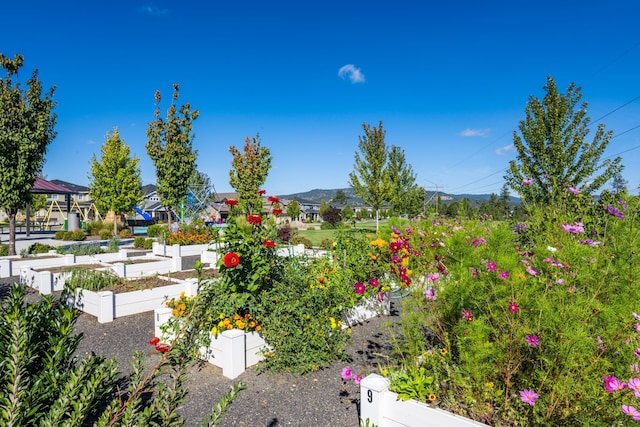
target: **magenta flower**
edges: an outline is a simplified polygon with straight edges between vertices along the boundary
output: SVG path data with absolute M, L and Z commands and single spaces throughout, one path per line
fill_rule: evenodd
M 425 291 L 425 293 L 426 299 L 429 300 L 435 301 L 437 298 L 435 291 L 433 288 L 430 288 Z
M 624 214 L 618 209 L 611 205 L 608 205 L 606 209 L 608 213 L 618 218 L 623 219 L 624 219 Z
M 360 385 L 361 381 L 363 378 L 363 376 L 361 375 L 355 375 L 353 378 L 354 381 L 356 385 Z
M 636 314 L 638 313 L 632 312 L 633 317 L 637 320 L 640 321 L 640 315 Z
M 527 345 L 531 347 L 538 347 L 539 345 L 539 339 L 537 335 L 536 334 L 532 334 L 530 335 L 526 335 L 525 340 L 526 338 Z
M 536 269 L 531 266 L 528 266 L 526 270 L 528 274 L 533 275 L 531 276 L 536 276 L 538 273 Z
M 493 261 L 489 261 L 486 265 L 487 270 L 490 272 L 496 271 L 497 268 L 497 264 Z
M 628 382 L 628 388 L 634 392 L 635 397 L 640 397 L 640 378 L 630 378 Z
M 469 322 L 473 321 L 473 315 L 471 311 L 469 310 L 463 309 L 462 312 L 462 318 L 467 321 Z
M 636 348 L 634 352 L 634 356 L 637 358 L 640 358 L 640 348 Z
M 355 284 L 354 287 L 355 292 L 361 295 L 365 293 L 365 285 L 361 282 L 359 282 Z
M 477 269 L 475 268 L 471 268 L 471 276 L 473 277 L 477 277 L 478 275 L 479 274 Z
M 562 228 L 565 231 L 571 233 L 576 233 L 576 234 L 584 232 L 584 227 L 583 223 L 578 222 L 574 222 L 573 226 L 567 223 L 563 223 Z
M 633 406 L 621 405 L 621 412 L 626 415 L 631 417 L 636 421 L 640 421 L 640 412 L 634 407 Z
M 523 185 L 530 185 L 534 183 L 534 180 L 532 179 L 523 179 L 522 182 Z
M 433 273 L 428 275 L 428 280 L 431 280 L 429 281 L 434 282 L 438 280 L 439 278 L 440 277 L 438 273 Z
M 628 385 L 626 383 L 619 380 L 614 376 L 609 376 L 607 377 L 602 377 L 602 378 L 604 382 L 605 390 L 611 393 L 613 393 L 617 391 L 625 389 Z
M 346 367 L 342 369 L 342 373 L 341 378 L 344 380 L 348 380 L 353 378 L 353 373 L 350 367 Z
M 568 187 L 567 189 L 570 193 L 575 194 L 580 194 L 581 192 L 580 190 L 573 187 Z
M 394 255 L 390 257 L 390 262 L 394 263 L 395 264 L 400 264 L 402 261 L 403 260 L 399 257 L 395 255 Z
M 534 390 L 523 390 L 519 392 L 521 397 L 520 397 L 523 402 L 528 404 L 532 406 L 534 406 L 535 402 L 539 396 L 538 395 Z
M 519 310 L 519 306 L 513 301 L 509 303 L 509 310 L 513 313 L 517 313 Z
M 474 247 L 478 247 L 479 245 L 486 244 L 486 239 L 482 238 L 478 238 L 473 241 L 472 244 Z
M 502 280 L 506 280 L 509 276 L 510 275 L 509 271 L 500 270 L 499 276 Z
M 640 372 L 640 366 L 639 368 L 638 364 L 631 364 L 630 366 L 630 370 L 633 372 L 637 373 Z
M 369 280 L 369 285 L 372 287 L 377 288 L 379 286 L 379 282 L 377 278 L 373 278 Z

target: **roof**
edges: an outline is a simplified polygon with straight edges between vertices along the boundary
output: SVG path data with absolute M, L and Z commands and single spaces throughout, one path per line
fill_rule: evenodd
M 31 190 L 32 193 L 39 194 L 75 194 L 78 192 L 71 189 L 62 186 L 57 184 L 38 177 L 35 182 Z
M 75 184 L 68 182 L 56 179 L 52 179 L 51 182 L 72 191 L 76 193 L 79 192 L 89 192 L 89 187 L 84 186 Z

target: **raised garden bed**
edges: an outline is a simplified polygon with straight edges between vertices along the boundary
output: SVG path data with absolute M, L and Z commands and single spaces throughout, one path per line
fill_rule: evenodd
M 478 427 L 486 425 L 425 404 L 414 400 L 403 401 L 398 399 L 398 395 L 389 390 L 389 380 L 377 374 L 370 374 L 362 380 L 360 385 L 361 407 L 361 418 L 370 425 L 375 425 L 379 427 L 399 427 L 404 426 L 409 427 L 413 426 L 430 427 Z

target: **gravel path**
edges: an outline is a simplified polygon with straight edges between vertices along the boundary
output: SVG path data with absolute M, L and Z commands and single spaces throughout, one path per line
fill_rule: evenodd
M 247 387 L 234 402 L 225 416 L 220 426 L 318 426 L 347 427 L 358 426 L 358 387 L 351 382 L 343 386 L 340 376 L 345 363 L 336 363 L 327 368 L 304 376 L 294 376 L 288 373 L 268 374 L 258 374 L 255 367 L 250 368 L 237 379 L 246 383 Z M 116 356 L 121 373 L 129 373 L 133 351 L 140 351 L 145 354 L 147 366 L 153 366 L 159 359 L 159 353 L 148 342 L 153 335 L 154 323 L 153 312 L 114 319 L 112 323 L 100 324 L 93 316 L 81 314 L 75 328 L 86 337 L 81 341 L 78 352 L 82 357 L 94 353 L 108 358 Z M 227 391 L 235 381 L 223 377 L 221 369 L 202 362 L 190 369 L 187 384 L 190 392 L 180 410 L 187 421 L 186 426 L 197 426 L 200 421 Z M 386 336 L 386 323 L 397 318 L 392 305 L 392 316 L 379 317 L 352 328 L 351 339 L 346 351 L 351 360 L 348 364 L 357 373 L 367 374 L 375 371 L 379 363 L 384 363 L 384 354 L 388 354 L 390 350 Z M 19 278 L 14 277 L 0 280 L 0 299 L 6 294 L 9 284 Z M 28 291 L 27 301 L 39 300 L 37 292 Z

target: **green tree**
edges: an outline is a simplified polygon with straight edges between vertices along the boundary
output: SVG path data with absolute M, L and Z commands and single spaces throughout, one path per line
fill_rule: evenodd
M 156 190 L 162 204 L 168 210 L 169 225 L 171 225 L 171 211 L 187 197 L 189 180 L 196 168 L 197 151 L 193 150 L 192 146 L 194 137 L 192 133 L 192 125 L 199 115 L 198 110 L 192 110 L 189 103 L 183 105 L 178 109 L 176 105 L 179 95 L 179 85 L 174 83 L 172 102 L 168 110 L 166 121 L 160 117 L 160 107 L 161 95 L 159 89 L 155 93 L 156 109 L 154 113 L 156 119 L 148 124 L 146 150 L 156 169 Z
M 144 199 L 139 166 L 139 158 L 131 156 L 130 149 L 120 137 L 117 127 L 113 132 L 107 132 L 105 143 L 101 146 L 101 157 L 99 161 L 94 153 L 90 163 L 89 186 L 91 195 L 99 211 L 113 211 L 116 217 L 131 211 L 134 206 Z M 114 221 L 113 228 L 114 237 L 118 234 L 117 221 Z
M 612 131 L 605 131 L 604 123 L 598 126 L 591 141 L 587 141 L 590 119 L 587 115 L 587 103 L 578 104 L 582 97 L 580 88 L 571 83 L 566 94 L 559 94 L 554 79 L 549 76 L 544 87 L 546 94 L 543 100 L 531 96 L 525 110 L 526 118 L 519 123 L 520 134 L 514 130 L 514 144 L 517 151 L 517 160 L 510 161 L 509 168 L 505 177 L 507 184 L 519 194 L 525 204 L 551 205 L 566 193 L 566 186 L 578 188 L 586 195 L 590 195 L 622 170 L 621 157 L 599 161 L 612 137 Z
M 347 198 L 346 194 L 343 189 L 338 189 L 332 200 L 332 202 L 343 205 L 347 205 Z
M 613 179 L 612 186 L 616 194 L 625 193 L 627 192 L 627 187 L 628 181 L 623 178 L 621 173 L 619 172 L 613 176 Z
M 268 148 L 261 145 L 261 141 L 259 135 L 251 139 L 247 137 L 242 152 L 234 146 L 229 146 L 229 151 L 233 156 L 231 164 L 232 168 L 229 172 L 229 183 L 236 191 L 238 195 L 238 199 L 241 210 L 250 214 L 255 211 L 259 214 L 262 209 L 262 198 L 259 193 L 260 189 L 266 181 L 271 165 L 272 157 Z
M 347 203 L 344 207 L 340 213 L 343 222 L 353 221 L 355 217 L 355 213 L 352 207 Z M 355 225 L 355 221 L 354 221 L 354 225 Z
M 297 200 L 293 200 L 287 205 L 286 210 L 286 212 L 289 217 L 293 220 L 297 220 L 299 217 L 301 213 L 301 209 L 299 204 Z
M 327 202 L 323 199 L 321 202 L 318 212 L 318 215 L 322 218 L 329 208 L 329 206 Z
M 41 172 L 44 164 L 47 147 L 56 136 L 54 129 L 57 117 L 53 110 L 56 104 L 53 100 L 54 86 L 45 93 L 38 77 L 38 70 L 33 71 L 31 78 L 27 80 L 26 90 L 21 87 L 18 77 L 18 71 L 23 66 L 24 56 L 16 54 L 12 60 L 0 53 L 0 65 L 5 75 L 0 81 L 0 207 L 4 210 L 9 219 L 9 255 L 15 255 L 15 222 L 18 211 L 32 200 L 31 190 L 37 177 Z
M 416 176 L 411 167 L 406 161 L 404 150 L 397 146 L 392 145 L 389 151 L 388 158 L 388 164 L 386 170 L 390 186 L 390 197 L 389 202 L 393 208 L 392 211 L 396 215 L 408 213 L 410 203 L 414 202 L 408 196 L 411 191 L 416 192 Z
M 404 199 L 402 202 L 403 208 L 402 212 L 406 214 L 410 217 L 416 217 L 420 215 L 425 209 L 425 204 L 427 197 L 426 190 L 422 187 L 418 185 L 412 185 L 409 189 L 405 194 Z
M 365 123 L 363 124 L 364 136 L 359 136 L 359 148 L 360 152 L 355 152 L 355 158 L 354 171 L 349 174 L 350 184 L 354 190 L 355 194 L 363 199 L 365 204 L 369 206 L 375 211 L 376 219 L 376 230 L 379 230 L 379 224 L 380 210 L 384 203 L 388 201 L 390 197 L 391 186 L 386 168 L 388 153 L 385 141 L 385 131 L 380 120 L 378 127 L 373 127 Z

